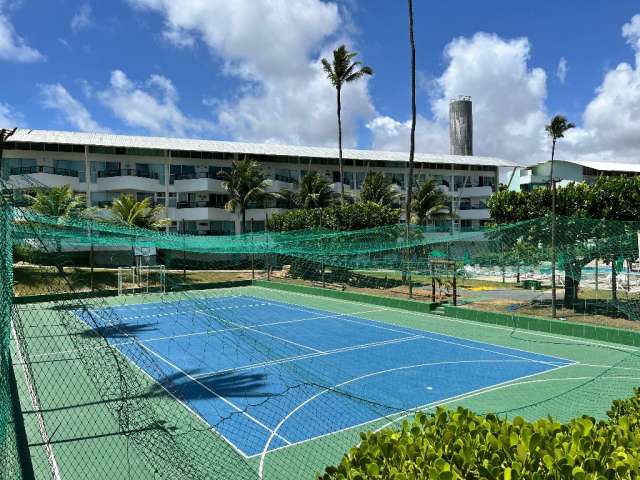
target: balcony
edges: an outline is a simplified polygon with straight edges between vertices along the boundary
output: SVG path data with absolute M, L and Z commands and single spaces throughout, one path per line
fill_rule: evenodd
M 463 188 L 457 187 L 455 193 L 457 195 L 461 195 L 465 197 L 490 197 L 493 193 L 493 186 L 466 186 Z
M 490 218 L 490 214 L 488 210 L 485 205 L 473 206 L 467 206 L 463 205 L 458 209 L 457 209 L 456 213 L 460 220 L 486 220 Z
M 81 189 L 81 185 L 85 182 L 85 176 L 84 172 L 69 169 L 44 166 L 32 166 L 28 167 L 15 167 L 10 169 L 11 183 L 14 189 L 29 188 L 42 185 L 48 187 L 55 187 L 68 185 L 75 189 Z
M 97 175 L 97 189 L 107 191 L 143 191 L 154 192 L 159 190 L 161 185 L 158 173 L 141 170 L 131 169 L 120 169 L 118 170 L 111 170 L 99 171 Z
M 222 178 L 218 173 L 202 172 L 199 173 L 176 175 L 171 178 L 176 192 L 210 192 L 223 193 L 225 190 L 222 185 Z
M 204 221 L 211 220 L 234 221 L 237 219 L 237 213 L 229 212 L 224 209 L 224 205 L 218 203 L 203 201 L 205 202 L 178 202 L 177 207 L 172 207 L 168 208 L 167 213 L 168 217 L 176 221 Z

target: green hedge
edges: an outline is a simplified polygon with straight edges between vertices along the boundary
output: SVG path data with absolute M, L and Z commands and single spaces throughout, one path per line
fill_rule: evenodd
M 359 202 L 351 204 L 340 204 L 321 209 L 301 209 L 279 214 L 274 214 L 269 220 L 269 231 L 288 231 L 323 228 L 340 231 L 355 230 L 398 224 L 400 217 L 400 210 L 393 208 L 382 206 L 372 202 Z
M 325 473 L 317 478 L 324 480 L 409 480 L 422 479 L 445 480 L 493 479 L 506 480 L 530 479 L 534 480 L 553 479 L 599 480 L 640 479 L 640 389 L 636 389 L 635 396 L 627 400 L 616 401 L 608 413 L 610 419 L 597 422 L 593 418 L 584 416 L 563 424 L 550 419 L 543 419 L 530 423 L 519 416 L 509 421 L 493 415 L 478 415 L 461 407 L 453 412 L 439 407 L 434 415 L 417 414 L 412 422 L 405 421 L 400 430 L 384 430 L 374 433 L 361 434 L 361 444 L 351 449 L 337 467 L 328 467 Z

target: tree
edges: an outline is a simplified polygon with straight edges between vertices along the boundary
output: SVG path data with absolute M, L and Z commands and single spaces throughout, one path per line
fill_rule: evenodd
M 224 207 L 229 211 L 234 212 L 239 208 L 241 216 L 241 232 L 244 233 L 246 224 L 246 210 L 249 202 L 270 196 L 266 191 L 268 185 L 266 177 L 259 165 L 256 161 L 248 159 L 233 161 L 231 170 L 221 172 L 223 186 L 231 198 Z
M 565 274 L 564 305 L 571 308 L 578 299 L 578 291 L 583 267 L 592 261 L 603 259 L 612 265 L 612 275 L 616 274 L 616 261 L 622 255 L 626 258 L 635 258 L 637 254 L 638 213 L 640 209 L 640 177 L 601 177 L 593 184 L 573 183 L 557 189 L 556 210 L 558 225 L 552 248 L 551 243 L 552 197 L 550 189 L 537 189 L 527 192 L 499 191 L 490 196 L 488 204 L 492 220 L 498 224 L 509 224 L 521 222 L 529 244 L 542 246 L 547 259 L 557 248 L 562 254 Z M 508 248 L 515 248 L 513 241 L 503 235 L 504 242 Z M 616 286 L 614 282 L 612 294 L 616 297 Z M 544 217 L 547 221 L 534 221 Z
M 409 18 L 409 35 L 411 55 L 411 87 L 412 109 L 412 119 L 410 137 L 409 166 L 409 175 L 407 189 L 406 210 L 407 232 L 407 238 L 409 230 L 408 224 L 410 222 L 413 205 L 412 192 L 413 194 L 413 186 L 415 143 L 416 118 L 417 114 L 416 109 L 416 54 L 414 34 L 414 25 L 413 4 L 413 0 L 408 0 Z
M 324 58 L 321 61 L 324 70 L 329 80 L 336 90 L 337 96 L 338 139 L 339 153 L 339 170 L 341 189 L 341 201 L 345 202 L 342 148 L 342 131 L 341 108 L 341 92 L 344 85 L 354 82 L 366 76 L 373 75 L 373 70 L 367 66 L 362 66 L 361 62 L 357 61 L 353 62 L 353 58 L 357 56 L 356 52 L 348 51 L 345 45 L 342 45 L 333 51 L 333 61 L 331 62 Z
M 70 186 L 66 185 L 65 186 L 55 187 L 40 190 L 36 192 L 35 196 L 29 195 L 25 196 L 30 203 L 29 209 L 37 213 L 43 215 L 54 217 L 64 220 L 75 214 L 79 214 L 85 207 L 85 196 L 76 194 Z
M 336 194 L 332 191 L 328 181 L 317 172 L 308 172 L 302 179 L 300 183 L 300 191 L 299 196 L 302 207 L 306 209 L 317 208 L 325 208 L 335 203 L 336 199 Z
M 160 205 L 152 206 L 149 196 L 140 202 L 132 195 L 123 194 L 119 199 L 114 200 L 108 210 L 106 219 L 114 222 L 146 229 L 160 230 L 170 225 L 171 220 L 163 216 L 165 212 L 164 207 Z
M 424 224 L 428 219 L 432 219 L 438 217 L 445 217 L 449 215 L 442 212 L 443 210 L 448 209 L 446 196 L 436 185 L 435 180 L 431 179 L 421 184 L 419 187 L 415 197 L 412 201 L 410 218 L 415 223 L 420 224 Z
M 296 209 L 302 206 L 301 198 L 299 193 L 285 188 L 282 188 L 276 195 L 275 193 L 276 198 L 280 200 L 285 204 L 287 209 Z
M 81 213 L 85 207 L 85 196 L 76 194 L 70 186 L 53 187 L 37 191 L 35 195 L 25 195 L 26 199 L 30 202 L 29 209 L 38 214 L 56 218 L 61 223 L 73 216 Z M 56 250 L 58 254 L 56 264 L 59 273 L 63 273 L 63 265 L 61 257 L 62 247 L 60 240 L 56 239 Z
M 391 206 L 398 201 L 400 194 L 392 186 L 391 182 L 380 172 L 368 173 L 363 183 L 360 195 L 360 200 L 364 202 L 373 202 L 383 206 Z
M 552 122 L 544 127 L 546 131 L 552 140 L 552 149 L 550 171 L 550 183 L 552 194 L 552 204 L 551 208 L 552 220 L 551 232 L 552 266 L 552 318 L 556 318 L 556 309 L 557 305 L 556 290 L 556 251 L 555 246 L 556 224 L 555 218 L 556 214 L 556 183 L 553 175 L 556 144 L 557 140 L 564 137 L 565 132 L 575 127 L 574 123 L 569 123 L 565 117 L 557 114 L 551 121 Z

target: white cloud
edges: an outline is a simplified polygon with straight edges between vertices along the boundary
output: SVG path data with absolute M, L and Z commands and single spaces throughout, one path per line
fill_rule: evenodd
M 160 12 L 164 17 L 166 25 L 164 37 L 179 47 L 188 47 L 201 40 L 224 65 L 224 72 L 243 81 L 234 98 L 207 99 L 207 103 L 215 106 L 218 128 L 241 140 L 334 145 L 336 141 L 335 94 L 319 66 L 319 57 L 328 55 L 343 21 L 336 3 L 317 0 L 214 0 L 196 2 L 187 0 L 128 0 L 134 7 Z M 344 127 L 346 144 L 355 146 L 357 122 L 359 118 L 371 118 L 374 112 L 368 93 L 367 80 L 348 86 L 344 92 Z
M 561 81 L 560 82 L 564 84 L 566 79 L 566 76 L 568 72 L 568 68 L 567 61 L 564 57 L 561 57 L 557 67 L 556 74 L 557 78 Z
M 622 32 L 623 36 L 636 52 L 640 54 L 640 14 L 633 16 L 631 21 L 623 25 Z
M 90 3 L 83 3 L 80 8 L 73 16 L 71 20 L 70 25 L 71 29 L 77 32 L 78 31 L 86 29 L 93 25 L 92 13 L 92 9 Z
M 546 75 L 543 69 L 529 67 L 530 46 L 527 39 L 506 40 L 494 35 L 479 33 L 470 38 L 456 38 L 445 47 L 445 58 L 448 64 L 442 75 L 430 83 L 430 108 L 433 120 L 422 117 L 418 119 L 416 139 L 417 149 L 424 152 L 446 152 L 448 148 L 448 120 L 449 100 L 459 95 L 470 95 L 473 101 L 474 119 L 474 153 L 478 155 L 493 155 L 524 163 L 536 159 L 544 137 L 546 86 Z M 389 149 L 408 148 L 410 123 L 377 119 L 367 125 L 373 133 L 373 141 L 376 148 Z
M 0 0 L 0 60 L 5 60 L 28 63 L 40 61 L 44 60 L 44 56 L 36 49 L 27 45 L 24 39 L 18 35 L 5 12 L 6 4 L 4 1 Z
M 5 103 L 0 102 L 0 128 L 9 128 L 18 126 L 22 126 L 24 123 L 24 119 L 22 114 L 16 111 L 9 105 Z
M 212 129 L 212 124 L 206 121 L 189 117 L 182 112 L 177 104 L 179 98 L 178 93 L 170 79 L 160 75 L 153 75 L 143 84 L 139 85 L 130 80 L 122 70 L 115 70 L 111 74 L 109 87 L 96 93 L 101 103 L 113 111 L 116 117 L 130 127 L 142 129 L 149 133 L 160 135 L 172 135 L 185 136 L 201 134 Z
M 90 113 L 83 104 L 76 99 L 69 93 L 65 87 L 59 84 L 50 84 L 40 85 L 41 100 L 44 107 L 59 112 L 62 116 L 65 122 L 78 130 L 91 132 L 108 131 L 93 119 Z

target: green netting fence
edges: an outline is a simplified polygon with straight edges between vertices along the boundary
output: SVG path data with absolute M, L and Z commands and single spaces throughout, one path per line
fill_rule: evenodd
M 396 426 L 401 420 L 433 405 L 409 405 L 393 391 L 358 390 L 348 382 L 360 366 L 349 363 L 350 349 L 330 351 L 345 355 L 344 362 L 329 362 L 326 351 L 311 348 L 301 352 L 293 340 L 277 341 L 247 324 L 247 316 L 278 304 L 280 309 L 303 312 L 303 319 L 270 319 L 270 326 L 284 329 L 303 321 L 327 322 L 320 335 L 332 336 L 332 319 L 367 320 L 388 331 L 411 332 L 418 339 L 423 332 L 566 359 L 570 365 L 447 400 L 450 405 L 463 404 L 477 411 L 534 418 L 550 415 L 564 420 L 583 413 L 602 418 L 612 400 L 629 396 L 640 380 L 640 360 L 637 352 L 640 309 L 639 222 L 619 222 L 559 217 L 557 221 L 557 267 L 558 319 L 551 319 L 551 221 L 546 218 L 465 233 L 435 232 L 427 227 L 398 225 L 350 232 L 325 231 L 265 232 L 227 237 L 210 237 L 157 232 L 97 221 L 81 212 L 62 218 L 37 214 L 5 191 L 0 212 L 0 296 L 0 478 L 75 478 L 181 478 L 288 479 L 313 478 L 358 441 L 358 432 Z M 282 433 L 303 403 L 314 425 L 298 424 L 297 431 Z M 345 417 L 373 419 L 344 428 L 340 422 Z M 379 340 L 382 347 L 408 339 Z M 216 358 L 217 369 L 210 371 L 210 358 Z M 365 344 L 376 355 L 376 341 Z M 305 429 L 327 433 L 305 436 Z M 287 443 L 287 435 L 306 439 Z

